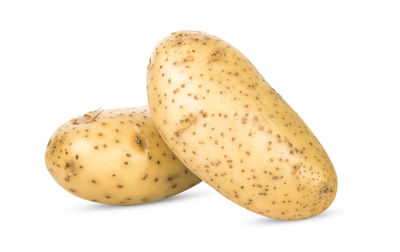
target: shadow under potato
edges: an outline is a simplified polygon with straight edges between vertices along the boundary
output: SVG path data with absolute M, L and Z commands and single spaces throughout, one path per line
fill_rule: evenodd
M 113 210 L 117 210 L 119 211 L 128 209 L 131 210 L 138 208 L 157 205 L 162 205 L 172 203 L 174 203 L 178 201 L 201 198 L 206 196 L 207 193 L 203 191 L 195 191 L 189 190 L 184 192 L 164 199 L 157 201 L 143 204 L 123 206 L 114 205 L 110 205 L 98 203 L 89 203 L 89 205 L 86 201 L 85 204 L 80 205 L 73 210 L 78 211 L 100 211 L 105 210 L 109 211 Z
M 257 218 L 252 219 L 244 224 L 248 225 L 257 226 L 257 225 L 262 226 L 260 225 L 264 226 L 271 225 L 296 224 L 314 221 L 314 220 L 318 220 L 335 217 L 343 215 L 346 212 L 340 209 L 329 209 L 316 216 L 310 218 L 299 220 L 282 220 L 265 217 L 258 215 L 260 216 L 254 216 Z

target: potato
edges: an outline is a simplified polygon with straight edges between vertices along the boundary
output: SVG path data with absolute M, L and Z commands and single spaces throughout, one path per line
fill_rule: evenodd
M 131 205 L 157 201 L 184 191 L 201 181 L 194 175 L 181 163 L 164 143 L 154 125 L 147 107 L 109 110 L 98 110 L 90 112 L 80 117 L 71 120 L 60 126 L 51 138 L 47 146 L 45 157 L 46 166 L 53 177 L 62 187 L 77 196 L 91 201 L 115 205 Z
M 334 199 L 337 188 L 337 177 L 332 163 L 321 145 L 311 131 L 297 114 L 267 82 L 245 56 L 226 42 L 206 33 L 190 31 L 180 31 L 172 34 L 160 42 L 152 54 L 148 68 L 147 79 L 148 100 L 154 122 L 167 144 L 179 159 L 196 175 L 229 199 L 246 208 L 262 215 L 285 220 L 302 219 L 317 215 L 327 209 Z

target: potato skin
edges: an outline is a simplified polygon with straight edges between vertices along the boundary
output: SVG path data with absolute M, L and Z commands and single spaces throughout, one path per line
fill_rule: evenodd
M 45 156 L 45 162 L 48 170 L 58 184 L 68 191 L 81 198 L 101 203 L 115 205 L 133 205 L 157 201 L 184 191 L 200 182 L 198 178 L 187 169 L 175 156 L 165 144 L 154 125 L 147 107 L 107 110 L 98 110 L 90 112 L 80 117 L 71 120 L 59 127 L 51 138 L 47 146 Z
M 303 219 L 317 215 L 327 209 L 334 199 L 337 191 L 337 177 L 333 166 L 322 146 L 307 126 L 297 114 L 267 82 L 245 56 L 226 42 L 214 36 L 201 32 L 181 31 L 172 34 L 160 42 L 152 54 L 148 68 L 147 87 L 149 105 L 154 122 L 166 143 L 185 165 L 196 175 L 229 199 L 246 208 L 262 215 L 278 219 L 289 220 Z

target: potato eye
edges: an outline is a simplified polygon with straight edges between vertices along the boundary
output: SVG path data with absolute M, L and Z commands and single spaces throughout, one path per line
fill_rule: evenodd
M 141 145 L 142 144 L 142 140 L 139 138 L 137 137 L 135 138 L 136 144 Z

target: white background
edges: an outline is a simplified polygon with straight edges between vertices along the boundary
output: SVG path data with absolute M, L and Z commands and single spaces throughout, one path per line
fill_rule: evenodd
M 399 1 L 219 1 L 215 0 L 181 1 L 35 1 L 1 0 L 0 5 L 0 106 L 1 110 L 0 135 L 0 193 L 2 205 L 0 211 L 0 251 L 282 251 L 337 251 L 369 249 L 376 251 L 400 251 L 398 242 L 400 219 L 399 195 L 400 157 L 400 12 Z M 55 183 L 45 168 L 44 153 L 47 142 L 56 128 L 66 120 L 100 107 L 105 109 L 146 105 L 145 78 L 148 59 L 157 42 L 170 33 L 182 29 L 201 30 L 215 35 L 231 43 L 248 57 L 270 83 L 302 117 L 320 140 L 335 165 L 339 180 L 338 194 L 330 208 L 319 216 L 301 221 L 279 221 L 259 216 L 230 202 L 204 183 L 170 199 L 146 205 L 127 207 L 106 206 L 82 200 L 65 191 Z

